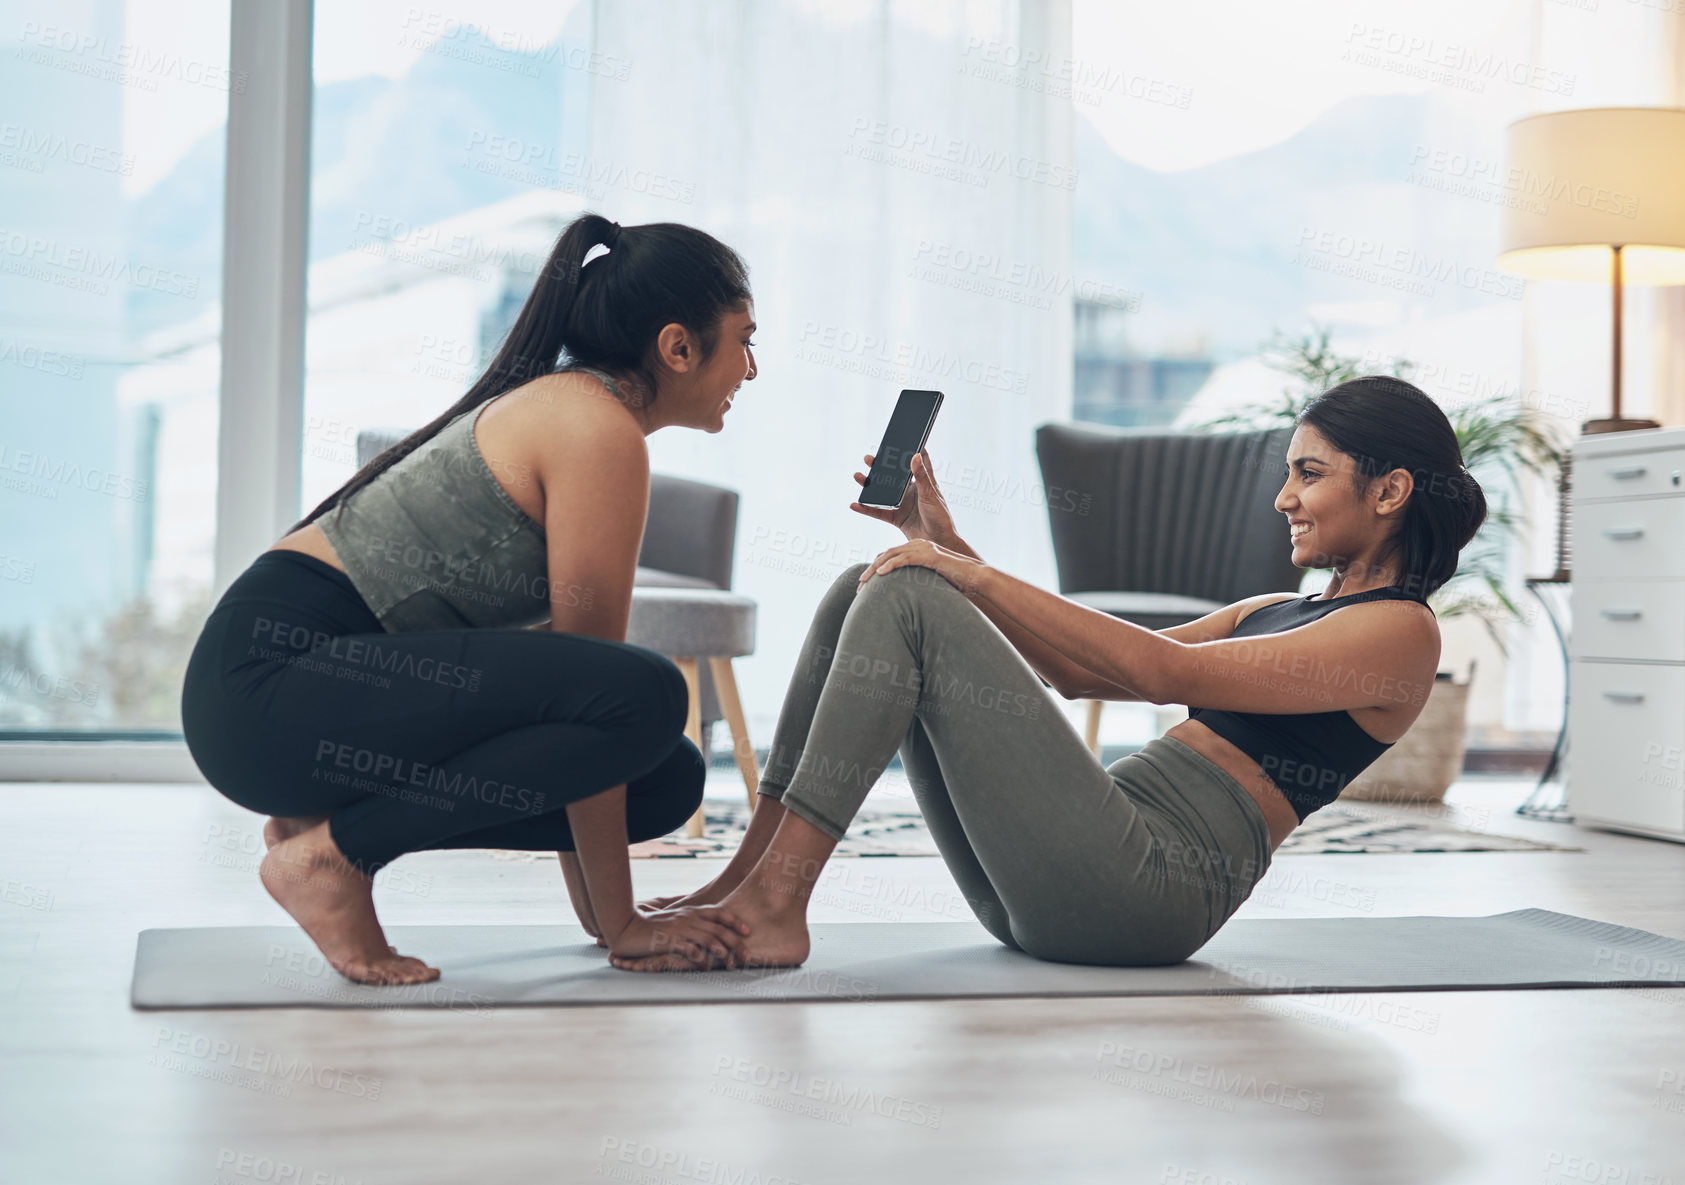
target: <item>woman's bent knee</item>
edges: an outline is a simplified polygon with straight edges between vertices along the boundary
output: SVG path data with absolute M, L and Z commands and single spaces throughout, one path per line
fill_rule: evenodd
M 688 719 L 689 689 L 683 673 L 672 658 L 644 647 L 632 646 L 642 660 L 631 664 L 623 687 L 629 706 L 637 712 L 640 722 L 659 738 L 669 738 L 684 731 Z
M 933 569 L 920 565 L 908 564 L 881 575 L 874 575 L 860 591 L 861 596 L 872 595 L 875 588 L 877 597 L 899 596 L 918 599 L 955 597 L 968 606 L 972 603 L 951 580 Z
M 628 818 L 629 841 L 635 843 L 669 834 L 685 823 L 702 804 L 706 777 L 706 762 L 696 745 L 687 737 L 681 736 L 671 752 L 660 764 L 629 787 Z
M 862 562 L 850 566 L 842 571 L 835 579 L 822 599 L 818 614 L 840 610 L 846 612 L 847 606 L 851 604 L 859 592 L 859 580 L 868 567 L 868 563 Z

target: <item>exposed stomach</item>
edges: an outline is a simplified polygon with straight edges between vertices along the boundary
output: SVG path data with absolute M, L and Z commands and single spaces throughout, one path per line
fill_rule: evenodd
M 345 572 L 345 568 L 321 528 L 314 521 L 283 537 L 268 550 L 294 550 L 310 555 L 327 563 L 341 572 Z
M 1299 820 L 1290 803 L 1256 760 L 1198 720 L 1191 718 L 1177 723 L 1165 733 L 1205 756 L 1235 779 L 1260 806 L 1268 825 L 1272 853 L 1298 825 Z

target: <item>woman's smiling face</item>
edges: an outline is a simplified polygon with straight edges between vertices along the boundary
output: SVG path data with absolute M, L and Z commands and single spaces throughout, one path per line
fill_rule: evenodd
M 720 319 L 714 352 L 696 373 L 696 379 L 689 401 L 695 413 L 692 424 L 712 434 L 723 429 L 725 414 L 742 383 L 753 379 L 758 372 L 754 361 L 752 335 L 756 327 L 751 302 L 727 313 Z
M 1365 504 L 1354 497 L 1354 459 L 1338 451 L 1312 427 L 1298 426 L 1288 447 L 1283 486 L 1273 506 L 1286 515 L 1294 565 L 1309 568 L 1328 568 L 1357 555 L 1376 544 L 1375 519 Z
M 681 426 L 717 433 L 723 428 L 725 414 L 740 385 L 756 376 L 751 336 L 755 328 L 752 302 L 745 302 L 719 317 L 713 352 L 703 359 L 701 338 L 676 321 L 663 327 L 657 337 L 655 354 L 666 373 L 661 380 L 658 399 L 636 412 L 646 434 L 665 426 Z

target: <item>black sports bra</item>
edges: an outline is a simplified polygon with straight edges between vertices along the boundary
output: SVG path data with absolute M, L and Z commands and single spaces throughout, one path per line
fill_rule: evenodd
M 1364 731 L 1347 710 L 1287 714 L 1238 712 L 1189 706 L 1189 715 L 1254 758 L 1287 799 L 1301 823 L 1311 813 L 1335 799 L 1346 785 L 1391 747 L 1392 742 L 1381 742 Z M 1393 599 L 1426 602 L 1397 586 L 1387 586 L 1320 601 L 1315 594 L 1268 604 L 1245 615 L 1230 637 L 1278 633 L 1318 620 L 1328 613 L 1351 604 Z

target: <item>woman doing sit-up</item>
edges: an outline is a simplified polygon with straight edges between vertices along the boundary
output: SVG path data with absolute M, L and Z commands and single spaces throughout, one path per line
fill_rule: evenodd
M 755 376 L 751 297 L 743 260 L 711 236 L 681 224 L 620 225 L 587 213 L 562 231 L 511 331 L 483 376 L 452 407 L 375 458 L 251 564 L 230 586 L 208 618 L 186 669 L 181 709 L 186 744 L 205 778 L 233 802 L 270 816 L 261 882 L 344 976 L 363 983 L 412 983 L 438 978 L 438 970 L 389 948 L 373 907 L 372 876 L 405 852 L 467 847 L 556 850 L 579 919 L 613 953 L 629 957 L 667 950 L 698 965 L 730 964 L 744 929 L 723 908 L 687 906 L 658 915 L 633 903 L 627 844 L 671 832 L 700 805 L 706 766 L 685 735 L 686 681 L 671 658 L 624 641 L 649 494 L 648 434 L 669 425 L 719 432 L 738 386 Z
M 979 921 L 1002 943 L 1048 961 L 1147 966 L 1180 962 L 1202 947 L 1250 895 L 1284 837 L 1398 740 L 1421 712 L 1438 666 L 1441 636 L 1426 597 L 1448 580 L 1487 512 L 1483 492 L 1464 467 L 1455 431 L 1439 407 L 1408 381 L 1368 376 L 1340 384 L 1312 400 L 1297 418 L 1275 503 L 1295 565 L 1333 570 L 1321 594 L 1270 593 L 1246 599 L 1181 626 L 1152 631 L 1031 585 L 986 564 L 958 535 L 923 453 L 915 459 L 913 484 L 899 509 L 852 508 L 898 526 L 907 541 L 841 573 L 819 603 L 785 697 L 749 831 L 736 855 L 711 883 L 666 905 L 721 904 L 749 926 L 747 964 L 799 965 L 810 953 L 805 907 L 819 873 L 876 779 L 897 750 L 936 844 Z M 1189 718 L 1110 766 L 1101 766 L 1048 689 L 1065 697 L 1189 704 Z M 662 955 L 612 959 L 630 970 L 690 970 L 698 961 Z

